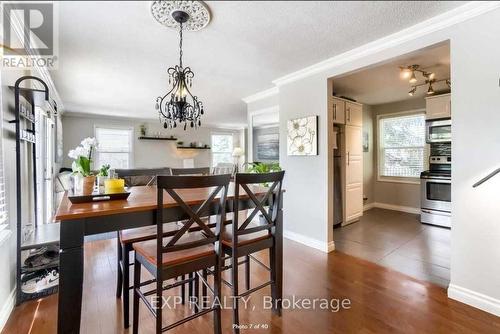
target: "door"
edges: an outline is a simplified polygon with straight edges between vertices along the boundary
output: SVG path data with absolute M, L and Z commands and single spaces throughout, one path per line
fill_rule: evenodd
M 346 102 L 345 105 L 346 125 L 358 126 L 361 127 L 362 125 L 362 105 L 356 103 Z
M 362 139 L 362 128 L 357 126 L 350 126 L 346 125 L 345 130 L 345 142 L 344 165 L 345 170 L 344 203 L 344 222 L 348 223 L 358 219 L 363 213 L 363 162 Z
M 54 156 L 54 122 L 43 109 L 36 107 L 35 112 L 37 125 L 36 132 L 37 141 L 36 148 L 36 162 L 37 212 L 37 223 L 42 224 L 47 223 L 52 221 L 54 202 L 53 180 Z
M 333 119 L 333 123 L 338 124 L 345 124 L 345 101 L 336 98 L 332 98 L 331 109 L 332 107 Z

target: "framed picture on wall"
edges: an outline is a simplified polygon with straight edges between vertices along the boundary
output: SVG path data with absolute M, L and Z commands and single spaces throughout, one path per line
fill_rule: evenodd
M 287 121 L 287 154 L 290 156 L 317 155 L 318 154 L 317 127 L 317 123 L 318 116 L 309 116 L 307 117 L 294 119 Z
M 273 134 L 262 134 L 257 136 L 257 160 L 268 160 L 279 161 L 279 133 L 275 133 Z

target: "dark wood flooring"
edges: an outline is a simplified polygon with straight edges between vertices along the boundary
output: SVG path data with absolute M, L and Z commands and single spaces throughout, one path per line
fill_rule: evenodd
M 253 295 L 248 310 L 241 310 L 241 324 L 255 327 L 241 332 L 252 333 L 444 333 L 500 333 L 500 318 L 478 310 L 447 298 L 446 290 L 440 286 L 413 278 L 379 265 L 338 252 L 326 254 L 285 239 L 284 268 L 284 296 L 289 299 L 294 295 L 300 298 L 317 298 L 350 299 L 351 307 L 334 313 L 330 310 L 308 310 L 284 309 L 282 318 L 275 316 L 263 308 L 262 299 L 271 292 L 266 288 Z M 132 330 L 122 330 L 121 301 L 115 298 L 115 240 L 100 240 L 87 243 L 85 247 L 85 273 L 81 333 L 95 334 L 128 333 Z M 57 307 L 57 295 L 27 303 L 15 308 L 2 333 L 6 334 L 43 333 L 56 333 Z M 170 333 L 212 333 L 212 315 L 207 315 L 174 329 Z M 140 333 L 154 333 L 154 320 L 145 307 L 141 307 Z M 254 284 L 265 281 L 266 272 L 254 266 L 252 278 Z M 231 333 L 231 310 L 223 310 L 224 333 Z M 186 313 L 184 309 L 179 308 L 174 311 L 164 311 L 166 321 Z M 226 287 L 222 292 L 229 296 L 229 291 Z M 267 261 L 266 256 L 261 254 L 262 260 Z
M 450 279 L 451 238 L 451 230 L 446 228 L 423 224 L 419 220 L 419 215 L 389 210 L 376 208 L 366 211 L 360 221 L 340 228 L 335 228 L 333 236 L 336 250 L 357 257 L 385 266 L 421 280 L 428 281 L 444 287 L 448 286 Z

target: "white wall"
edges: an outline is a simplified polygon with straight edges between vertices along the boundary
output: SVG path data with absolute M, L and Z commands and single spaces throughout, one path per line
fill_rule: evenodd
M 182 141 L 187 145 L 191 142 L 196 142 L 200 141 L 206 144 L 210 145 L 210 134 L 216 132 L 233 133 L 234 146 L 240 146 L 240 130 L 233 130 L 203 127 L 196 130 L 188 128 L 185 132 L 183 129 L 170 129 L 166 130 L 159 122 L 151 121 L 144 121 L 133 119 L 115 118 L 92 116 L 73 116 L 69 113 L 66 113 L 62 120 L 63 126 L 64 160 L 64 166 L 71 167 L 71 159 L 68 158 L 67 154 L 69 150 L 77 146 L 84 137 L 94 137 L 94 128 L 96 125 L 105 126 L 111 126 L 134 127 L 133 154 L 133 168 L 174 167 L 183 167 L 183 159 L 194 159 L 195 167 L 205 167 L 211 165 L 211 155 L 210 150 L 180 150 L 176 149 L 176 141 L 167 141 L 139 140 L 140 132 L 139 126 L 146 123 L 148 134 L 155 135 L 159 130 L 162 136 L 168 136 L 172 135 Z
M 470 10 L 471 15 L 460 13 L 452 17 L 441 17 L 425 23 L 413 30 L 390 36 L 336 58 L 328 64 L 323 63 L 307 75 L 301 75 L 295 80 L 278 80 L 279 88 L 281 146 L 280 161 L 286 172 L 286 194 L 284 198 L 285 230 L 292 232 L 294 237 L 317 248 L 328 249 L 333 238 L 328 202 L 327 172 L 328 168 L 326 121 L 327 79 L 450 39 L 451 49 L 453 134 L 452 221 L 452 251 L 450 297 L 500 315 L 500 257 L 500 225 L 498 221 L 500 193 L 500 177 L 478 189 L 472 189 L 472 183 L 487 172 L 499 166 L 500 136 L 498 129 L 500 122 L 500 90 L 499 86 L 500 46 L 497 42 L 500 34 L 500 9 L 497 8 L 474 17 L 480 11 Z M 290 118 L 319 114 L 319 155 L 314 157 L 289 157 L 286 153 L 286 123 Z M 461 16 L 466 17 L 465 21 L 457 23 Z M 496 6 L 493 2 L 484 6 Z M 301 69 L 300 75 L 308 71 Z

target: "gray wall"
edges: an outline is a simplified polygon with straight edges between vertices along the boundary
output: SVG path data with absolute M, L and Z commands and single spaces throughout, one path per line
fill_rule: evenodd
M 71 160 L 67 155 L 68 151 L 79 145 L 82 139 L 86 137 L 94 137 L 94 125 L 134 127 L 133 155 L 133 166 L 137 168 L 160 167 L 164 166 L 173 167 L 183 167 L 183 159 L 194 159 L 194 163 L 196 167 L 210 166 L 211 162 L 211 157 L 210 150 L 180 150 L 176 149 L 176 141 L 170 141 L 139 140 L 140 132 L 139 126 L 146 123 L 148 134 L 156 134 L 159 130 L 162 135 L 168 136 L 172 135 L 183 141 L 185 145 L 195 141 L 200 141 L 206 144 L 210 145 L 210 134 L 213 132 L 224 132 L 233 133 L 234 146 L 240 146 L 240 131 L 234 130 L 212 128 L 202 127 L 197 130 L 189 129 L 185 131 L 181 129 L 173 129 L 165 130 L 159 122 L 150 121 L 143 121 L 135 119 L 111 118 L 93 116 L 72 116 L 67 112 L 62 121 L 63 125 L 64 157 L 64 166 L 71 167 Z
M 326 248 L 332 233 L 327 223 L 328 213 L 328 171 L 327 164 L 328 160 L 327 131 L 328 126 L 327 117 L 327 85 L 326 78 L 320 75 L 315 75 L 285 85 L 280 87 L 279 106 L 280 130 L 280 163 L 286 172 L 284 185 L 286 192 L 284 199 L 284 226 L 285 234 L 296 236 L 302 240 L 308 240 L 322 249 Z M 318 115 L 318 156 L 288 156 L 287 151 L 287 120 L 313 115 Z
M 279 136 L 279 126 L 275 126 L 277 127 L 254 128 L 253 130 L 253 134 L 252 138 L 254 138 L 253 143 L 253 161 L 266 162 L 274 162 L 278 160 L 273 160 L 259 159 L 257 155 L 257 139 L 259 135 L 272 134 L 278 134 Z
M 420 184 L 401 183 L 388 181 L 377 181 L 378 169 L 378 131 L 377 116 L 380 115 L 407 111 L 419 109 L 425 109 L 425 99 L 421 98 L 417 98 L 391 103 L 372 106 L 373 118 L 373 122 L 374 144 L 372 177 L 373 183 L 373 192 L 374 202 L 398 206 L 416 208 L 420 208 Z M 370 172 L 365 170 L 365 175 Z

